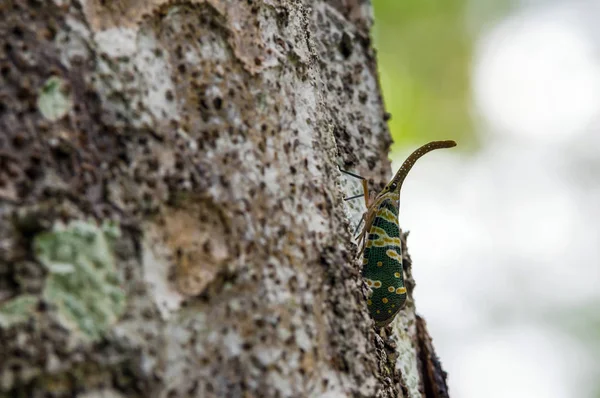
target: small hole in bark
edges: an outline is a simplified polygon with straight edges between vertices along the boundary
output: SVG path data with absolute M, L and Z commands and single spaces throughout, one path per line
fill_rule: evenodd
M 339 47 L 341 53 L 346 59 L 350 57 L 353 51 L 352 44 L 352 40 L 348 34 L 344 33 L 340 42 Z

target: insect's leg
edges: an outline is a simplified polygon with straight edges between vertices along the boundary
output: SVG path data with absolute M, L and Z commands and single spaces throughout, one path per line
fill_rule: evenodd
M 339 171 L 343 173 L 359 179 L 360 179 L 363 187 L 363 195 L 357 195 L 347 198 L 343 200 L 347 201 L 358 198 L 362 196 L 364 196 L 365 205 L 368 209 L 369 205 L 369 192 L 367 179 L 357 174 L 347 171 L 343 169 L 338 165 Z
M 353 234 L 353 236 L 356 236 L 363 222 L 364 220 L 365 222 L 366 211 L 362 216 L 358 223 L 356 228 Z
M 366 235 L 366 231 L 364 228 L 363 230 L 359 236 L 357 237 L 358 241 L 357 243 L 359 248 L 355 257 L 356 258 L 360 257 L 360 255 L 364 253 L 365 247 Z
M 365 205 L 367 209 L 368 209 L 370 205 L 369 202 L 369 191 L 367 181 L 368 180 L 364 179 L 360 182 L 362 182 L 364 194 Z
M 368 184 L 367 180 L 363 177 L 357 174 L 344 170 L 338 166 L 340 171 L 341 172 L 356 178 L 360 179 L 363 187 L 363 195 L 357 195 L 343 199 L 347 201 L 358 198 L 362 196 L 364 197 L 365 205 L 367 209 L 369 208 L 369 195 Z M 358 258 L 364 250 L 366 237 L 366 229 L 365 227 L 357 237 L 357 233 L 361 230 L 361 225 L 367 222 L 367 217 L 368 211 L 362 214 L 362 216 L 353 234 L 357 238 L 358 242 L 359 249 L 357 253 Z

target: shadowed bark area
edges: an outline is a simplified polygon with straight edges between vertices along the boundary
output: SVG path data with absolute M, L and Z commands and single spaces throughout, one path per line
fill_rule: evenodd
M 169 397 L 363 396 L 394 397 L 444 396 L 445 380 L 428 371 L 435 356 L 423 322 L 417 327 L 412 299 L 393 324 L 379 335 L 366 311 L 366 290 L 355 253 L 338 165 L 358 171 L 383 186 L 389 177 L 387 154 L 391 141 L 378 85 L 374 54 L 369 37 L 370 5 L 365 1 L 181 1 L 101 0 L 44 2 L 0 0 L 0 329 L 0 396 Z

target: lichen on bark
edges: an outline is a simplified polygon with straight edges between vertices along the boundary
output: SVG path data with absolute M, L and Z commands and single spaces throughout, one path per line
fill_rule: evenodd
M 74 220 L 67 225 L 55 224 L 51 231 L 40 233 L 33 238 L 33 251 L 36 258 L 46 269 L 47 273 L 42 299 L 50 305 L 54 306 L 61 323 L 75 335 L 92 340 L 99 340 L 108 329 L 123 315 L 126 303 L 125 298 L 117 273 L 113 250 L 114 240 L 119 238 L 120 234 L 118 227 L 107 224 L 99 227 L 92 222 Z

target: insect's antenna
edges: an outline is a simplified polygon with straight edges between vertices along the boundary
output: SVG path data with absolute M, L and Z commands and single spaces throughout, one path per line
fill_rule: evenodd
M 424 155 L 429 152 L 433 150 L 445 148 L 450 148 L 456 146 L 456 142 L 451 140 L 445 141 L 433 141 L 426 144 L 422 146 L 413 152 L 404 162 L 400 168 L 397 172 L 392 181 L 396 183 L 396 187 L 393 191 L 399 192 L 404 181 L 407 175 L 417 160 Z

